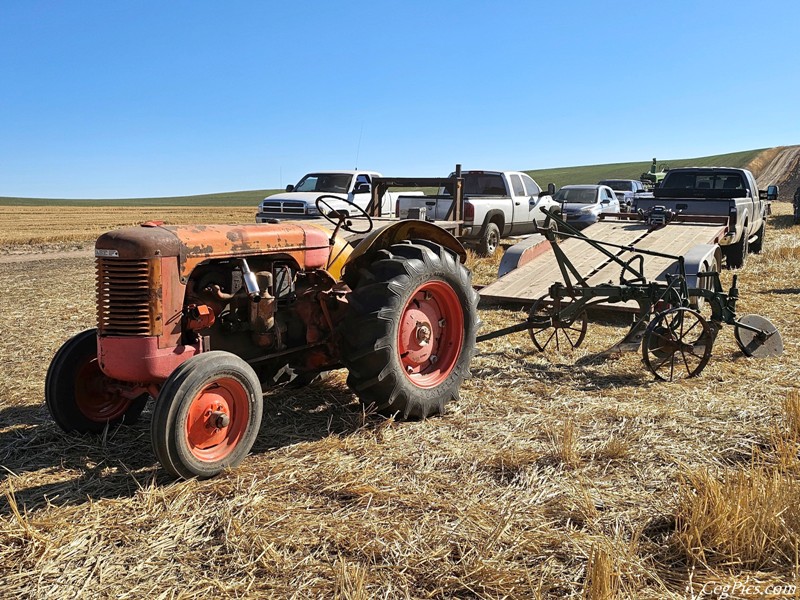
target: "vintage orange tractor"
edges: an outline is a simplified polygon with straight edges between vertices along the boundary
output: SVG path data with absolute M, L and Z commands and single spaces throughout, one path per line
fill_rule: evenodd
M 458 392 L 474 351 L 477 322 L 477 296 L 472 287 L 462 245 L 446 231 L 423 221 L 402 221 L 374 230 L 368 217 L 356 222 L 327 209 L 323 198 L 319 207 L 335 227 L 332 232 L 307 222 L 230 226 L 166 226 L 155 221 L 106 233 L 96 241 L 97 285 L 97 328 L 84 331 L 66 342 L 54 356 L 46 377 L 45 401 L 55 422 L 67 432 L 102 432 L 106 427 L 135 421 L 149 398 L 155 399 L 151 428 L 152 446 L 164 469 L 179 477 L 210 477 L 242 461 L 256 440 L 262 416 L 262 389 L 289 373 L 300 382 L 310 381 L 318 373 L 344 366 L 350 371 L 346 382 L 364 404 L 384 413 L 419 419 L 439 412 Z M 341 230 L 357 234 L 348 241 L 338 235 Z

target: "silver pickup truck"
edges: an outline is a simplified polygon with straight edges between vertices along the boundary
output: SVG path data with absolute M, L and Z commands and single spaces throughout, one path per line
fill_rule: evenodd
M 667 171 L 662 182 L 649 194 L 636 198 L 634 209 L 646 211 L 658 206 L 675 213 L 705 215 L 723 215 L 729 217 L 727 232 L 719 242 L 728 268 L 742 268 L 748 252 L 759 253 L 762 249 L 766 231 L 766 219 L 770 212 L 771 201 L 777 199 L 778 187 L 771 184 L 766 191 L 759 191 L 755 178 L 749 170 L 736 168 L 704 167 L 672 168 Z
M 536 232 L 536 222 L 543 223 L 545 216 L 539 209 L 543 207 L 547 209 L 560 206 L 552 198 L 555 188 L 551 183 L 545 191 L 526 173 L 513 171 L 494 171 L 470 170 L 461 172 L 464 182 L 464 225 L 460 239 L 465 244 L 476 247 L 477 252 L 482 255 L 492 255 L 497 248 L 502 236 L 530 234 Z M 425 209 L 426 219 L 446 220 L 452 204 L 449 190 L 441 188 L 436 197 L 417 197 L 399 196 L 397 203 L 397 217 L 406 218 L 410 209 Z

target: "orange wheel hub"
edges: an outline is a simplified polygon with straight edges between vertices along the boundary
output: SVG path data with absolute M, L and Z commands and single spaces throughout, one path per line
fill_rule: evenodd
M 75 401 L 79 410 L 86 418 L 99 423 L 113 421 L 123 416 L 131 404 L 132 399 L 123 397 L 109 391 L 108 380 L 101 370 L 96 356 L 84 364 L 78 371 L 75 381 Z
M 186 422 L 186 433 L 188 445 L 193 455 L 200 460 L 211 462 L 223 459 L 231 453 L 243 436 L 248 423 L 249 405 L 248 393 L 239 382 L 231 378 L 221 378 L 205 386 L 193 399 L 188 411 Z
M 433 280 L 419 286 L 413 293 L 402 311 L 398 332 L 398 342 L 397 347 L 405 374 L 414 384 L 422 388 L 432 388 L 442 383 L 452 371 L 460 354 L 463 342 L 464 322 L 463 310 L 455 290 L 445 282 Z

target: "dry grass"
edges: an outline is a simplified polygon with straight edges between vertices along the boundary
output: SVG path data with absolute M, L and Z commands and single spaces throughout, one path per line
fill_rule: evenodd
M 707 567 L 744 568 L 763 570 L 776 569 L 792 570 L 800 567 L 800 488 L 797 484 L 797 473 L 784 471 L 755 463 L 746 468 L 725 471 L 718 477 L 706 471 L 695 471 L 687 474 L 680 485 L 674 542 L 689 562 Z
M 44 375 L 51 356 L 67 336 L 93 325 L 93 266 L 89 258 L 0 265 L 4 296 L 0 335 L 0 588 L 7 597 L 39 598 L 246 597 L 311 598 L 686 598 L 687 586 L 750 579 L 788 584 L 798 580 L 798 465 L 800 297 L 800 264 L 796 257 L 800 228 L 791 226 L 787 205 L 777 205 L 763 255 L 752 256 L 740 274 L 740 313 L 763 313 L 781 329 L 787 351 L 771 360 L 746 359 L 736 347 L 730 326 L 722 330 L 709 365 L 700 378 L 671 384 L 655 383 L 636 355 L 602 363 L 594 355 L 622 337 L 624 328 L 612 322 L 591 323 L 584 346 L 569 355 L 537 354 L 525 332 L 481 344 L 460 399 L 444 417 L 402 424 L 363 414 L 340 372 L 327 382 L 298 391 L 277 390 L 265 397 L 265 421 L 253 452 L 240 468 L 209 481 L 172 482 L 159 470 L 149 445 L 149 409 L 139 423 L 96 438 L 63 435 L 49 420 L 41 397 Z M 511 308 L 481 309 L 484 332 L 524 319 L 524 311 Z M 479 283 L 492 280 L 495 261 L 471 259 Z

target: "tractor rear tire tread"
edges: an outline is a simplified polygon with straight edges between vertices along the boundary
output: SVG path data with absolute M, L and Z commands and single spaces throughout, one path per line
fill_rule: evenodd
M 350 371 L 347 383 L 357 394 L 364 405 L 386 415 L 399 415 L 404 418 L 424 418 L 443 411 L 446 403 L 458 397 L 458 389 L 469 373 L 469 364 L 475 350 L 475 337 L 478 326 L 477 309 L 478 296 L 471 286 L 470 273 L 459 261 L 455 253 L 427 240 L 411 240 L 391 247 L 390 258 L 383 258 L 364 268 L 371 273 L 349 295 L 351 313 L 340 328 L 343 361 Z M 431 279 L 445 282 L 457 296 L 462 310 L 464 323 L 461 350 L 451 371 L 443 381 L 431 387 L 418 387 L 404 372 L 397 346 L 400 317 L 414 290 Z

